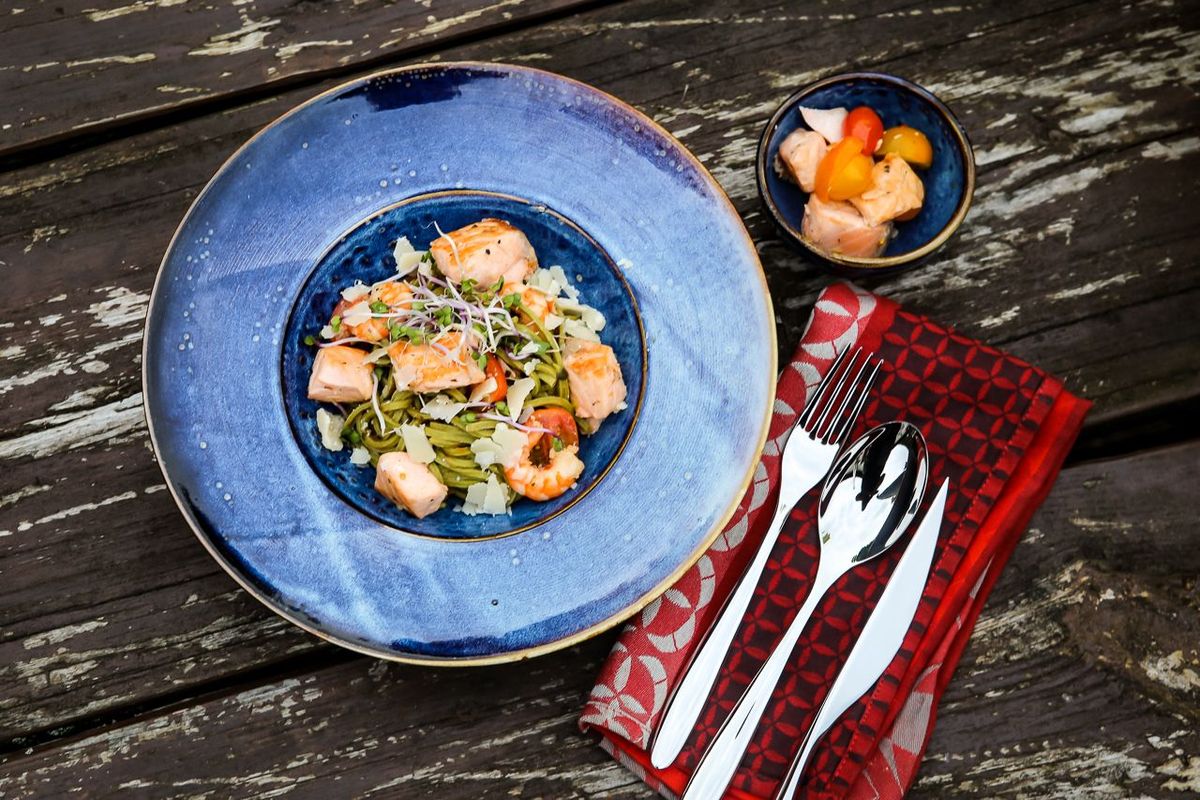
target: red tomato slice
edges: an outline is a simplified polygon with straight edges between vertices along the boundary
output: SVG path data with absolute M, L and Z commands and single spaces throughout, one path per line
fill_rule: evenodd
M 579 444 L 578 427 L 572 414 L 563 408 L 553 407 L 544 407 L 534 411 L 526 421 L 526 425 L 545 429 L 551 431 L 551 435 L 541 435 L 535 445 L 531 454 L 534 463 L 548 463 L 554 450 L 553 439 L 558 438 L 564 446 L 574 446 Z
M 492 404 L 497 403 L 502 401 L 506 398 L 508 385 L 502 364 L 495 355 L 489 354 L 487 360 L 484 372 L 486 377 L 494 378 L 496 383 L 496 389 L 489 395 L 481 399 Z
M 844 136 L 858 138 L 864 145 L 864 152 L 869 155 L 874 153 L 884 131 L 882 120 L 876 112 L 869 107 L 864 106 L 853 109 L 847 116 L 843 124 L 843 130 Z

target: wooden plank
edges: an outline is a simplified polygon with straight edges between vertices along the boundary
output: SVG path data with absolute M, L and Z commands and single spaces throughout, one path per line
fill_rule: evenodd
M 1065 471 L 994 593 L 941 708 L 938 727 L 914 797 L 1068 798 L 1073 797 L 1185 797 L 1200 791 L 1197 713 L 1200 624 L 1180 609 L 1195 609 L 1194 582 L 1199 567 L 1189 486 L 1200 443 L 1122 459 L 1081 465 Z M 9 798 L 56 796 L 89 786 L 119 787 L 131 797 L 248 797 L 275 790 L 297 797 L 338 796 L 648 798 L 653 795 L 575 729 L 578 711 L 612 635 L 567 652 L 520 664 L 484 669 L 436 671 L 355 658 L 323 669 L 273 679 L 53 745 L 12 754 L 0 763 L 0 793 Z
M 287 0 L 225 0 L 209 3 L 181 0 L 115 0 L 105 3 L 71 3 L 69 7 L 36 1 L 0 11 L 0 94 L 6 101 L 0 113 L 0 158 L 34 147 L 190 108 L 208 108 L 250 92 L 259 94 L 423 52 L 597 3 L 578 0 L 440 0 L 436 2 L 340 3 L 298 3 Z
M 731 14 L 721 2 L 685 3 L 631 3 L 448 52 L 445 58 L 524 58 L 619 92 L 680 133 L 729 189 L 760 244 L 778 307 L 784 352 L 793 346 L 815 293 L 828 280 L 781 246 L 759 213 L 749 170 L 759 129 L 775 105 L 821 63 L 844 68 L 848 41 L 863 49 L 862 60 L 931 83 L 955 76 L 943 89 L 975 138 L 982 166 L 977 208 L 944 256 L 919 270 L 875 284 L 880 290 L 1063 373 L 1110 417 L 1199 395 L 1195 350 L 1197 281 L 1195 228 L 1176 210 L 1196 204 L 1197 135 L 1185 108 L 1198 80 L 1191 40 L 1169 9 L 1148 2 L 1072 24 L 1078 8 L 1012 3 L 985 20 L 966 9 L 939 14 L 934 29 L 911 9 L 881 2 L 847 20 L 837 10 L 807 21 L 768 5 Z M 209 561 L 175 512 L 149 454 L 140 416 L 138 349 L 141 321 L 156 264 L 176 222 L 212 170 L 251 132 L 310 93 L 307 89 L 138 136 L 8 175 L 0 190 L 0 257 L 10 291 L 1 295 L 0 390 L 0 457 L 6 473 L 0 498 L 0 620 L 0 740 L 51 729 L 202 690 L 233 675 L 319 649 L 317 642 L 253 607 Z M 1123 108 L 1128 131 L 1063 134 L 1064 127 L 1079 126 L 1082 93 Z M 927 35 L 932 50 L 891 44 Z M 892 37 L 875 37 L 884 19 Z

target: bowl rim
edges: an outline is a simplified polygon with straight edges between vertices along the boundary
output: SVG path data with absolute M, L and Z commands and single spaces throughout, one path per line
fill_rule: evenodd
M 491 534 L 458 537 L 444 536 L 403 527 L 354 501 L 345 489 L 316 467 L 302 445 L 298 421 L 292 413 L 288 413 L 288 421 L 292 434 L 310 466 L 331 492 L 360 513 L 408 535 L 440 542 L 467 543 L 506 538 L 537 527 L 564 513 L 581 501 L 606 478 L 622 455 L 640 419 L 646 393 L 648 352 L 645 329 L 639 305 L 632 288 L 609 252 L 598 243 L 590 233 L 572 219 L 547 204 L 503 192 L 480 189 L 454 188 L 408 196 L 376 210 L 347 228 L 315 259 L 314 264 L 289 310 L 287 328 L 291 327 L 293 316 L 301 312 L 299 301 L 325 260 L 353 234 L 387 214 L 422 201 L 452 197 L 482 196 L 537 207 L 569 226 L 602 256 L 605 266 L 616 278 L 629 304 L 636 327 L 643 368 L 638 378 L 638 396 L 626 429 L 614 454 L 589 484 L 576 493 L 567 503 L 527 523 Z M 287 386 L 287 347 L 281 344 L 279 354 L 280 386 Z
M 965 130 L 948 106 L 927 89 L 904 78 L 886 73 L 870 71 L 855 71 L 835 74 L 810 83 L 795 92 L 782 102 L 769 119 L 761 134 L 756 156 L 756 181 L 760 197 L 770 216 L 786 237 L 820 259 L 840 266 L 871 271 L 878 271 L 910 264 L 927 256 L 941 247 L 958 229 L 971 206 L 976 182 L 976 167 L 973 149 Z M 870 80 L 884 83 L 909 92 L 932 106 L 946 121 L 955 138 L 964 162 L 964 183 L 962 195 L 952 217 L 932 239 L 919 247 L 896 255 L 880 257 L 860 257 L 824 252 L 812 246 L 782 214 L 767 184 L 767 172 L 771 139 L 785 115 L 802 99 L 820 89 L 851 80 Z

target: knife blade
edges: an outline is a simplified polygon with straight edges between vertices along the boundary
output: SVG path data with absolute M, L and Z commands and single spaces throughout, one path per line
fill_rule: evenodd
M 907 634 L 927 580 L 943 519 L 948 492 L 948 478 L 943 483 L 893 572 L 878 602 L 822 704 L 776 795 L 776 800 L 793 800 L 809 758 L 822 737 L 843 712 L 873 686 L 891 662 Z

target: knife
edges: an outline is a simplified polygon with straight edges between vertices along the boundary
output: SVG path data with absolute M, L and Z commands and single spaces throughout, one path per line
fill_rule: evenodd
M 891 662 L 906 636 L 926 584 L 943 518 L 948 491 L 948 479 L 943 481 L 925 516 L 892 574 L 877 604 L 823 702 L 814 721 L 775 796 L 775 800 L 793 800 L 809 758 L 822 737 L 843 712 L 873 686 Z

